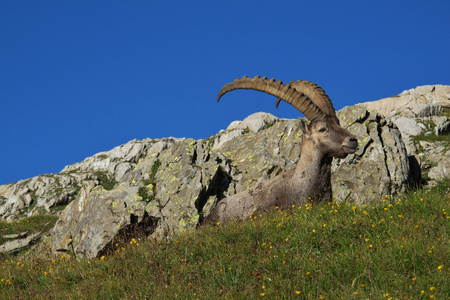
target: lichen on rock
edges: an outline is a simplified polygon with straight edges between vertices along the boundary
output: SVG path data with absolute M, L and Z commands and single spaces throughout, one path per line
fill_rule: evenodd
M 195 229 L 221 199 L 247 189 L 263 181 L 277 176 L 280 172 L 294 168 L 300 155 L 302 133 L 299 128 L 297 120 L 280 119 L 268 114 L 258 113 L 243 121 L 235 122 L 228 128 L 205 140 L 165 138 L 157 139 L 134 140 L 108 151 L 99 153 L 78 163 L 65 167 L 60 174 L 42 175 L 15 183 L 0 186 L 0 218 L 10 220 L 42 212 L 60 215 L 50 238 L 52 250 L 67 249 L 70 244 L 78 257 L 91 258 L 103 253 L 119 235 L 138 226 L 151 238 L 162 239 L 175 233 Z M 360 105 L 344 108 L 338 112 L 341 125 L 358 137 L 358 151 L 344 159 L 334 159 L 332 167 L 332 185 L 334 200 L 338 202 L 349 201 L 358 204 L 370 203 L 404 191 L 415 176 L 409 163 L 411 155 L 405 147 L 405 137 L 396 125 L 395 120 Z M 439 154 L 433 144 L 423 144 L 423 148 L 433 149 L 435 157 L 429 169 L 429 176 L 437 179 L 447 176 L 448 160 L 441 160 L 442 156 L 449 153 L 445 145 Z M 426 131 L 434 132 L 436 123 L 443 129 L 448 119 L 443 118 L 430 118 L 431 125 L 423 121 Z M 410 97 L 414 92 L 410 92 L 404 95 Z

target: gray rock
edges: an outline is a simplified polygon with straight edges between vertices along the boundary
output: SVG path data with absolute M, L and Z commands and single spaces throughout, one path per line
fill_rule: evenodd
M 279 120 L 270 127 L 265 126 L 257 131 L 242 132 L 237 129 L 220 132 L 215 138 L 216 142 L 210 145 L 208 140 L 198 141 L 187 139 L 173 141 L 152 154 L 140 155 L 134 166 L 122 176 L 123 181 L 109 192 L 99 187 L 82 188 L 76 200 L 67 206 L 53 230 L 52 239 L 52 251 L 66 247 L 71 242 L 78 257 L 90 258 L 102 254 L 115 237 L 133 226 L 147 224 L 148 235 L 153 238 L 160 239 L 172 234 L 195 228 L 204 216 L 208 215 L 219 200 L 225 197 L 247 189 L 260 181 L 275 177 L 281 170 L 293 168 L 298 160 L 301 149 L 301 134 L 299 130 L 297 120 Z M 336 161 L 332 168 L 334 172 L 332 182 L 336 201 L 351 201 L 359 204 L 376 201 L 387 195 L 391 196 L 404 190 L 411 176 L 406 153 L 399 131 L 395 125 L 381 116 L 358 106 L 343 109 L 340 113 L 341 122 L 352 132 L 358 135 L 360 146 L 358 152 L 344 160 Z M 229 134 L 235 131 L 239 132 L 234 137 Z M 116 157 L 115 161 L 124 161 Z
M 405 144 L 406 148 L 408 154 L 412 155 L 416 154 L 416 149 L 415 144 L 411 136 L 416 136 L 421 134 L 426 128 L 422 123 L 418 123 L 415 119 L 411 118 L 403 117 L 396 117 L 391 119 L 396 125 L 400 131 L 402 135 L 403 140 Z
M 34 243 L 41 237 L 42 233 L 35 233 L 25 238 L 12 240 L 7 242 L 2 245 L 0 245 L 0 253 L 14 253 L 21 250 L 22 249 L 31 245 Z
M 200 142 L 189 139 L 185 139 L 172 144 L 159 153 L 154 153 L 139 160 L 135 168 L 124 176 L 127 180 L 119 184 L 113 189 L 109 191 L 96 186 L 91 192 L 83 189 L 76 200 L 68 205 L 61 215 L 53 230 L 52 235 L 51 249 L 55 252 L 59 249 L 67 249 L 70 243 L 75 253 L 79 258 L 91 258 L 96 256 L 107 248 L 115 237 L 125 232 L 131 227 L 141 226 L 146 228 L 147 234 L 156 239 L 161 239 L 171 234 L 194 228 L 199 224 L 200 212 L 208 203 L 214 200 L 224 192 L 220 189 L 227 187 L 225 171 L 229 166 L 217 155 L 211 152 L 208 146 Z
M 435 125 L 435 134 L 437 135 L 441 135 L 450 133 L 450 120 L 448 117 L 444 116 L 434 116 L 431 118 Z
M 234 129 L 230 131 L 227 130 L 227 132 L 217 136 L 215 139 L 213 148 L 216 149 L 220 148 L 227 142 L 243 134 L 244 134 L 244 130 L 240 129 Z
M 422 132 L 422 128 L 418 124 L 416 120 L 412 118 L 402 117 L 398 117 L 400 118 L 394 118 L 393 120 L 396 125 L 402 133 L 403 134 L 410 136 L 410 135 L 415 136 L 420 135 Z
M 27 236 L 28 232 L 26 231 L 27 232 L 22 232 L 18 234 L 15 234 L 3 235 L 1 236 L 5 239 L 16 239 L 23 238 Z
M 378 201 L 386 196 L 392 196 L 404 191 L 415 176 L 411 173 L 407 153 L 400 132 L 394 123 L 373 111 L 368 111 L 361 106 L 345 107 L 338 113 L 341 124 L 358 137 L 359 145 L 358 151 L 343 160 L 334 160 L 332 167 L 332 182 L 333 196 L 336 201 L 351 201 L 357 204 L 369 203 Z
M 74 199 L 79 189 L 81 182 L 77 179 L 78 175 L 60 174 L 53 174 L 51 175 L 43 175 L 20 181 L 14 184 L 9 184 L 0 186 L 0 219 L 11 221 L 20 216 L 29 216 L 44 212 L 51 213 L 51 209 L 54 207 L 65 205 Z
M 242 121 L 234 121 L 228 126 L 227 130 L 240 129 L 245 130 L 249 130 L 256 133 L 261 130 L 266 128 L 268 125 L 272 125 L 278 121 L 279 119 L 271 114 L 269 113 L 259 112 L 251 115 L 246 118 Z
M 65 206 L 76 198 L 79 192 L 87 193 L 95 186 L 102 185 L 111 190 L 115 184 L 139 178 L 137 166 L 148 164 L 148 157 L 153 157 L 185 139 L 166 138 L 157 140 L 149 139 L 140 141 L 134 140 L 108 151 L 99 153 L 81 162 L 65 167 L 60 174 L 43 175 L 20 181 L 16 183 L 0 186 L 0 219 L 11 221 L 15 219 L 44 212 L 58 214 L 60 210 L 54 208 Z M 227 128 L 229 129 L 201 142 L 212 148 L 234 164 L 236 168 L 236 174 L 230 174 L 235 179 L 231 184 L 231 189 L 242 190 L 257 180 L 262 180 L 294 165 L 301 147 L 291 135 L 296 129 L 296 125 L 287 120 L 280 120 L 272 115 L 263 113 L 255 113 L 242 121 L 234 122 Z M 416 134 L 420 130 L 426 135 L 447 133 L 450 127 L 448 118 L 441 116 L 433 116 L 424 121 L 416 122 L 406 119 L 407 124 L 402 123 L 402 117 L 416 118 L 420 115 L 432 115 L 439 112 L 441 107 L 450 107 L 450 87 L 436 85 L 420 87 L 406 91 L 397 96 L 370 103 L 364 103 L 365 107 L 374 108 L 396 117 L 396 122 L 402 131 L 403 139 L 409 154 L 417 154 L 416 148 L 409 134 Z M 270 136 L 257 146 L 256 151 L 252 151 L 252 145 L 243 142 L 244 138 L 253 139 L 251 134 L 268 133 L 283 136 L 283 141 L 277 136 L 272 141 Z M 234 141 L 246 147 L 239 148 L 240 153 L 233 154 Z M 247 164 L 248 160 L 255 163 L 256 157 L 263 159 L 257 163 L 267 162 L 266 164 L 257 166 Z M 266 128 L 273 126 L 284 132 L 272 132 Z M 292 147 L 285 154 L 286 143 L 291 143 Z M 268 174 L 258 175 L 255 169 L 260 169 Z M 364 131 L 355 125 L 354 130 Z M 428 157 L 420 157 L 425 163 Z M 440 156 L 438 152 L 429 157 Z M 223 153 L 232 153 L 233 158 Z M 247 183 L 239 183 L 241 178 Z M 291 124 L 284 129 L 285 124 Z M 428 112 L 423 111 L 427 106 Z M 252 169 L 246 170 L 247 165 Z M 276 123 L 282 123 L 279 127 Z
M 52 231 L 52 241 L 51 248 L 54 253 L 61 249 L 72 251 L 72 247 L 77 257 L 84 258 L 91 258 L 96 256 L 118 234 L 120 230 L 132 224 L 141 223 L 144 217 L 144 211 L 145 203 L 142 202 L 137 194 L 139 187 L 130 187 L 128 183 L 124 183 L 114 190 L 107 191 L 99 187 L 95 189 L 87 196 L 86 193 L 80 193 L 78 198 L 69 204 L 63 212 Z
M 54 207 L 64 206 L 74 200 L 81 189 L 88 193 L 94 186 L 103 185 L 110 189 L 118 182 L 126 181 L 139 161 L 144 157 L 160 152 L 179 139 L 165 138 L 166 139 L 154 140 L 148 139 L 141 141 L 134 140 L 108 151 L 99 153 L 80 162 L 66 167 L 59 174 L 41 175 L 12 184 L 0 186 L 0 219 L 11 221 L 17 218 L 35 215 L 41 213 L 59 213 L 60 209 L 54 211 Z
M 450 178 L 450 151 L 447 151 L 443 158 L 439 161 L 437 166 L 433 167 L 429 170 L 428 175 L 430 178 L 438 181 L 442 181 L 443 179 Z
M 407 90 L 396 96 L 385 98 L 380 100 L 362 103 L 360 104 L 371 110 L 376 110 L 381 114 L 388 117 L 398 116 L 402 116 L 410 118 L 425 117 L 440 114 L 442 111 L 442 107 L 450 107 L 450 97 L 447 96 L 450 92 L 450 86 L 436 85 L 430 85 L 426 86 L 420 86 L 414 89 Z
M 439 116 L 444 112 L 444 108 L 450 108 L 450 86 L 436 85 L 431 85 L 427 86 L 421 86 L 414 89 L 407 90 L 396 96 L 370 102 L 360 104 L 368 109 L 374 110 L 387 117 L 392 118 L 400 130 L 409 155 L 417 155 L 418 153 L 416 145 L 416 141 L 412 137 L 422 134 L 425 136 L 446 134 L 450 132 L 450 120 L 445 116 Z
M 60 174 L 38 176 L 12 184 L 0 186 L 0 218 L 9 220 L 43 212 L 55 213 L 55 206 L 67 205 L 54 228 L 50 240 L 52 250 L 67 249 L 71 244 L 79 257 L 90 258 L 103 254 L 117 237 L 126 234 L 139 227 L 151 238 L 160 239 L 176 233 L 195 228 L 203 218 L 208 215 L 220 199 L 244 190 L 295 166 L 301 150 L 301 133 L 296 120 L 279 119 L 269 114 L 257 113 L 241 121 L 232 123 L 227 129 L 205 140 L 179 139 L 174 138 L 135 140 L 111 150 L 99 153 L 78 163 L 65 167 Z M 332 168 L 332 184 L 335 202 L 349 201 L 357 204 L 370 203 L 404 191 L 411 181 L 420 179 L 420 168 L 409 166 L 411 159 L 407 153 L 415 153 L 414 144 L 407 139 L 418 132 L 429 132 L 433 126 L 419 119 L 417 114 L 433 114 L 437 111 L 431 105 L 443 107 L 448 99 L 445 87 L 432 86 L 408 91 L 392 99 L 420 100 L 427 104 L 409 105 L 401 112 L 401 101 L 395 104 L 396 115 L 391 119 L 359 105 L 342 109 L 339 114 L 342 126 L 347 128 L 359 138 L 359 150 L 343 160 L 334 160 Z M 448 161 L 441 158 L 450 156 L 445 145 L 434 143 L 420 143 L 421 151 L 416 157 L 419 162 L 437 166 L 430 169 L 430 177 L 437 180 L 448 177 Z M 433 116 L 427 119 L 435 124 L 446 124 L 445 118 Z

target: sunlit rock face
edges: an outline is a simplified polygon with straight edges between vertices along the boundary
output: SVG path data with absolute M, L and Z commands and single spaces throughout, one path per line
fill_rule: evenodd
M 66 167 L 59 174 L 43 175 L 6 185 L 0 186 L 0 219 L 11 221 L 18 218 L 44 213 L 58 214 L 59 219 L 53 230 L 49 241 L 52 251 L 71 248 L 79 257 L 90 258 L 106 252 L 115 239 L 138 228 L 151 238 L 160 239 L 179 232 L 196 228 L 221 199 L 245 190 L 286 170 L 294 168 L 301 152 L 301 133 L 297 120 L 280 119 L 266 113 L 257 113 L 242 121 L 234 122 L 226 129 L 204 140 L 170 138 L 134 140 L 108 151 L 99 153 L 80 162 Z M 401 118 L 412 118 L 421 130 L 421 135 L 436 134 L 436 128 L 446 128 L 445 104 L 448 98 L 439 86 L 423 88 L 423 99 L 439 98 L 428 111 L 441 113 L 437 116 L 418 117 L 425 112 L 407 108 L 412 113 L 384 115 L 363 105 L 347 107 L 338 112 L 341 125 L 357 136 L 359 145 L 357 152 L 342 159 L 334 159 L 332 166 L 332 181 L 333 197 L 336 202 L 347 201 L 360 204 L 375 202 L 404 191 L 411 182 L 420 178 L 420 164 L 429 166 L 429 177 L 438 180 L 448 175 L 448 147 L 438 143 L 416 142 L 395 124 Z M 416 97 L 415 91 L 407 91 L 396 97 L 390 97 L 391 101 L 401 97 Z M 411 159 L 416 159 L 416 168 L 411 167 Z M 444 133 L 446 129 L 439 129 L 439 134 Z M 414 150 L 408 151 L 407 144 Z

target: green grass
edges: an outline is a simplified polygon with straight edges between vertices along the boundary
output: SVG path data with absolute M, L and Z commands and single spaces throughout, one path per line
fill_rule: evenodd
M 413 140 L 416 144 L 416 146 L 419 151 L 422 150 L 419 148 L 421 148 L 419 144 L 420 141 L 425 141 L 430 143 L 439 142 L 445 142 L 450 143 L 450 134 L 436 135 L 433 133 L 429 135 L 422 134 L 417 136 L 413 136 L 412 138 Z M 447 150 L 447 146 L 446 145 L 445 150 Z
M 78 261 L 65 255 L 57 259 L 39 259 L 35 257 L 6 257 L 0 264 L 0 299 L 28 299 L 32 298 L 61 299 L 212 299 L 220 298 L 229 299 L 428 299 L 445 299 L 450 295 L 449 272 L 449 238 L 448 234 L 449 210 L 448 186 L 441 186 L 429 191 L 423 190 L 413 191 L 397 199 L 382 199 L 374 206 L 358 207 L 347 204 L 338 205 L 329 203 L 292 208 L 284 211 L 275 209 L 264 214 L 252 216 L 251 220 L 202 227 L 192 232 L 188 232 L 158 243 L 137 236 L 129 241 L 114 245 L 113 254 L 88 261 Z
M 143 181 L 143 186 L 139 187 L 138 194 L 138 195 L 142 197 L 143 201 L 150 202 L 154 200 L 155 199 L 156 187 L 156 174 L 158 170 L 161 165 L 161 160 L 157 159 L 151 168 L 150 177 L 149 179 Z
M 97 171 L 93 173 L 97 176 L 97 178 L 105 190 L 111 190 L 116 186 L 117 182 L 112 179 L 111 180 L 111 175 L 110 175 L 105 171 Z
M 433 133 L 429 135 L 426 135 L 423 133 L 417 136 L 413 136 L 412 138 L 416 145 L 416 148 L 420 151 L 421 146 L 420 148 L 419 141 L 424 141 L 432 143 L 437 142 L 446 142 L 448 143 L 444 143 L 445 149 L 446 150 L 448 149 L 448 145 L 450 145 L 450 134 L 445 134 L 437 135 L 434 133 L 435 129 L 435 124 L 431 121 L 427 120 L 423 120 L 422 123 L 424 123 L 427 128 L 431 127 L 430 130 Z M 450 108 L 443 108 L 443 111 L 441 115 L 442 116 L 450 117 Z
M 25 232 L 29 235 L 39 232 L 46 232 L 52 229 L 58 219 L 58 216 L 46 215 L 39 215 L 25 218 L 12 222 L 8 222 L 0 221 L 0 245 L 7 241 L 3 237 L 4 235 L 19 234 Z

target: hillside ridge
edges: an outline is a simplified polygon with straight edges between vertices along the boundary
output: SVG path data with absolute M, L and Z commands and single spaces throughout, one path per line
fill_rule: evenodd
M 89 157 L 81 162 L 67 166 L 58 174 L 43 175 L 0 186 L 0 219 L 10 221 L 41 214 L 52 214 L 60 217 L 48 238 L 52 252 L 67 247 L 71 240 L 77 240 L 74 249 L 80 257 L 95 257 L 119 234 L 137 226 L 146 227 L 149 236 L 158 239 L 195 227 L 208 215 L 220 199 L 244 190 L 261 181 L 274 177 L 282 171 L 294 167 L 301 151 L 301 134 L 296 120 L 278 118 L 268 113 L 255 113 L 244 120 L 232 122 L 228 128 L 206 139 L 170 138 L 135 140 Z M 376 102 L 363 103 L 341 109 L 338 114 L 341 124 L 358 137 L 359 147 L 357 152 L 341 160 L 334 160 L 332 168 L 332 185 L 335 202 L 347 201 L 360 205 L 374 202 L 403 192 L 411 185 L 421 185 L 421 166 L 425 169 L 426 180 L 430 183 L 449 177 L 449 143 L 445 138 L 449 128 L 450 86 L 426 86 L 403 92 L 397 96 L 379 100 L 384 108 L 387 101 L 400 101 L 405 109 L 388 117 L 373 110 Z M 416 101 L 421 101 L 420 111 L 414 110 Z M 404 130 L 414 128 L 410 123 L 421 129 L 412 132 Z M 429 137 L 439 137 L 433 141 Z

